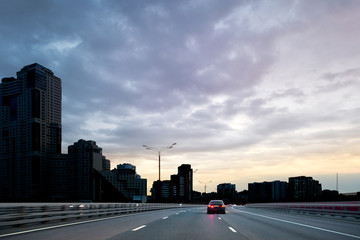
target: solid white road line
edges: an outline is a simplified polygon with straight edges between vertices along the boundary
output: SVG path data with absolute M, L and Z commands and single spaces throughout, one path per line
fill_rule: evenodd
M 331 230 L 322 228 L 309 225 L 295 222 L 290 221 L 277 218 L 267 216 L 259 214 L 252 213 L 236 209 L 232 207 L 235 211 L 241 212 L 247 214 L 261 217 L 269 219 L 278 221 L 283 222 L 300 226 L 314 229 L 319 230 L 336 234 L 350 237 L 358 239 L 360 239 L 360 236 L 358 236 L 341 232 Z
M 163 219 L 167 219 L 169 217 L 167 216 L 165 217 L 163 217 Z
M 227 227 L 233 232 L 236 233 L 237 231 L 231 227 Z
M 131 231 L 137 231 L 145 227 L 146 227 L 146 225 L 142 225 L 142 226 L 136 228 Z

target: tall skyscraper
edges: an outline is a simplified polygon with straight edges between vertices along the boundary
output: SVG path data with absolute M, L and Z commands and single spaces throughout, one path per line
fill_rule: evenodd
M 49 180 L 48 171 L 49 159 L 52 154 L 61 154 L 61 98 L 62 94 L 61 85 L 61 79 L 55 76 L 52 71 L 36 63 L 23 67 L 17 74 L 17 78 L 3 78 L 0 87 L 0 200 L 20 201 L 33 200 L 46 200 L 49 196 Z
M 183 202 L 190 202 L 192 198 L 193 184 L 193 171 L 190 164 L 182 164 L 182 165 L 178 167 L 178 188 L 177 186 L 179 200 Z

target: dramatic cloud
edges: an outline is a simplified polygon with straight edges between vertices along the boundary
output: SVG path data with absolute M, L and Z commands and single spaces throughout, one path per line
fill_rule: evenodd
M 214 191 L 217 184 L 224 182 L 236 183 L 239 191 L 247 187 L 247 182 L 258 181 L 286 180 L 291 176 L 308 175 L 320 180 L 325 188 L 334 189 L 335 185 L 331 179 L 337 172 L 345 179 L 339 191 L 359 191 L 360 170 L 360 94 L 359 13 L 360 5 L 359 1 L 202 1 L 114 1 L 97 0 L 87 1 L 16 0 L 3 3 L 0 9 L 0 77 L 15 76 L 22 66 L 37 62 L 52 70 L 62 80 L 63 94 L 63 152 L 67 152 L 67 146 L 80 139 L 95 140 L 115 168 L 118 163 L 129 162 L 137 166 L 138 173 L 148 180 L 149 187 L 157 176 L 156 154 L 141 147 L 145 144 L 159 148 L 177 141 L 176 147 L 164 153 L 162 177 L 167 179 L 183 163 L 190 163 L 196 171 L 194 186 L 196 190 L 202 190 L 202 185 L 197 182 L 213 180 L 207 189 Z

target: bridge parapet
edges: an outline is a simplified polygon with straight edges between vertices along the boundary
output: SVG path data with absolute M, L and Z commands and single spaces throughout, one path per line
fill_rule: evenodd
M 0 227 L 20 226 L 22 225 L 38 223 L 46 223 L 52 221 L 65 221 L 70 219 L 74 219 L 98 217 L 104 217 L 114 215 L 138 213 L 139 212 L 159 210 L 175 208 L 185 208 L 194 206 L 195 205 L 181 204 L 151 203 L 0 203 Z
M 317 202 L 313 203 L 305 202 L 290 202 L 288 203 L 261 203 L 247 204 L 246 207 L 257 208 L 264 208 L 278 210 L 298 212 L 313 214 L 328 215 L 333 216 L 352 217 L 360 220 L 360 202 Z

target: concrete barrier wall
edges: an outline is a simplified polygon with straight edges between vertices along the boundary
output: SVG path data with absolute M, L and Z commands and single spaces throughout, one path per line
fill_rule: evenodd
M 178 204 L 145 203 L 0 203 L 0 227 L 20 226 L 22 225 L 38 223 L 44 223 L 52 221 L 64 221 L 70 219 L 76 219 L 96 217 L 102 217 L 120 214 L 128 214 L 146 211 L 150 211 L 174 208 L 184 208 L 193 206 L 194 205 Z

